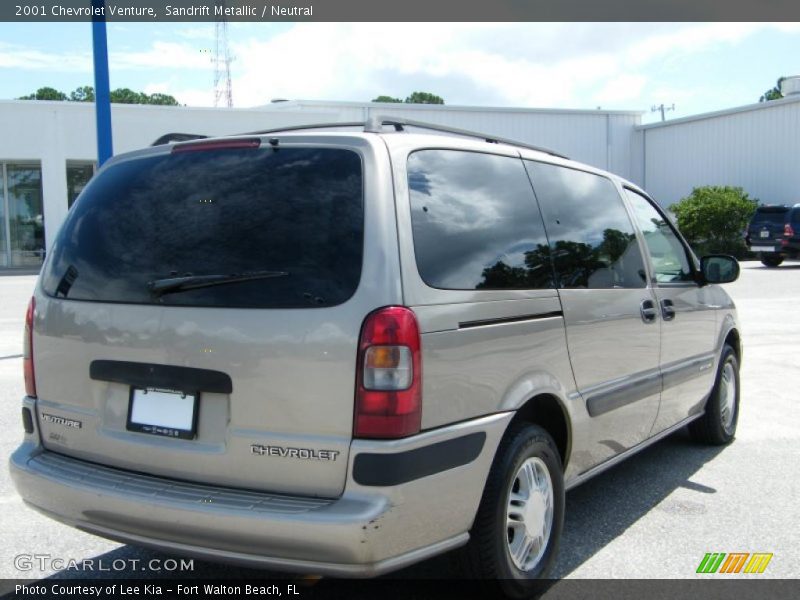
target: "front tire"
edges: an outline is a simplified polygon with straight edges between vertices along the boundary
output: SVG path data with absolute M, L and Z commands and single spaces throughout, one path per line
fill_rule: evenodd
M 715 383 L 706 405 L 706 410 L 703 416 L 690 424 L 689 429 L 690 433 L 695 440 L 710 445 L 726 445 L 734 440 L 738 420 L 740 392 L 739 364 L 735 349 L 726 343 L 723 349 Z
M 511 424 L 498 448 L 471 533 L 471 539 L 466 551 L 470 576 L 490 580 L 489 585 L 511 598 L 526 598 L 538 591 L 539 579 L 544 577 L 554 562 L 563 526 L 565 498 L 562 467 L 559 453 L 551 436 L 542 427 L 522 422 Z
M 770 268 L 778 267 L 784 260 L 782 256 L 774 254 L 761 254 L 761 260 L 762 264 L 767 267 Z

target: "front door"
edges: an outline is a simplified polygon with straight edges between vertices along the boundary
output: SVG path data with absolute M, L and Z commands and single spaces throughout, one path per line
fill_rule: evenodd
M 711 290 L 707 287 L 700 287 L 695 281 L 689 252 L 666 218 L 650 199 L 626 187 L 625 192 L 638 225 L 643 235 L 654 278 L 654 289 L 661 314 L 661 367 L 663 382 L 661 406 L 652 433 L 657 433 L 700 411 L 706 397 L 713 386 L 714 376 L 716 316 L 712 300 Z

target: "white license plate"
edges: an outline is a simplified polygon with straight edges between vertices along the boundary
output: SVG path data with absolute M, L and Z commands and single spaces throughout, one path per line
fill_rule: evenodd
M 763 238 L 768 238 L 770 234 L 769 231 L 761 231 L 760 233 L 760 237 Z
M 131 391 L 127 429 L 133 431 L 176 438 L 191 439 L 195 437 L 196 428 L 197 398 L 196 394 L 186 394 L 176 391 L 151 388 L 144 389 L 132 388 Z
M 774 250 L 774 246 L 751 246 L 751 251 L 756 252 L 773 252 Z

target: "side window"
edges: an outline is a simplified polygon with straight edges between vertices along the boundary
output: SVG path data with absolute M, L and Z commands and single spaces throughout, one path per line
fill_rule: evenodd
M 563 288 L 641 288 L 646 286 L 647 278 L 642 256 L 632 224 L 617 189 L 611 181 L 603 177 L 582 171 L 534 161 L 525 161 L 542 211 L 559 284 Z
M 658 283 L 669 283 L 693 281 L 692 272 L 685 248 L 666 220 L 645 197 L 627 188 L 625 191 L 634 213 L 635 219 L 644 237 L 650 257 L 654 274 Z
M 413 238 L 418 270 L 426 284 L 435 288 L 468 290 L 525 289 L 553 288 L 552 269 L 540 213 L 521 159 L 472 152 L 445 150 L 421 150 L 409 155 L 408 168 Z

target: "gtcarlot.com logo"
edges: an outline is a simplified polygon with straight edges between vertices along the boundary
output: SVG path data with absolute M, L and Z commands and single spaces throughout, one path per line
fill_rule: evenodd
M 14 567 L 20 571 L 30 571 L 34 570 L 51 571 L 73 570 L 89 572 L 124 572 L 128 571 L 139 572 L 147 571 L 156 572 L 171 572 L 194 571 L 194 563 L 193 559 L 154 558 L 147 560 L 132 558 L 119 558 L 111 560 L 97 559 L 80 559 L 57 557 L 50 554 L 40 553 L 42 554 L 19 554 L 14 556 Z
M 767 566 L 773 557 L 773 553 L 706 553 L 704 557 L 697 568 L 696 572 L 704 574 L 737 574 L 741 573 L 748 574 L 760 574 L 764 572 Z

